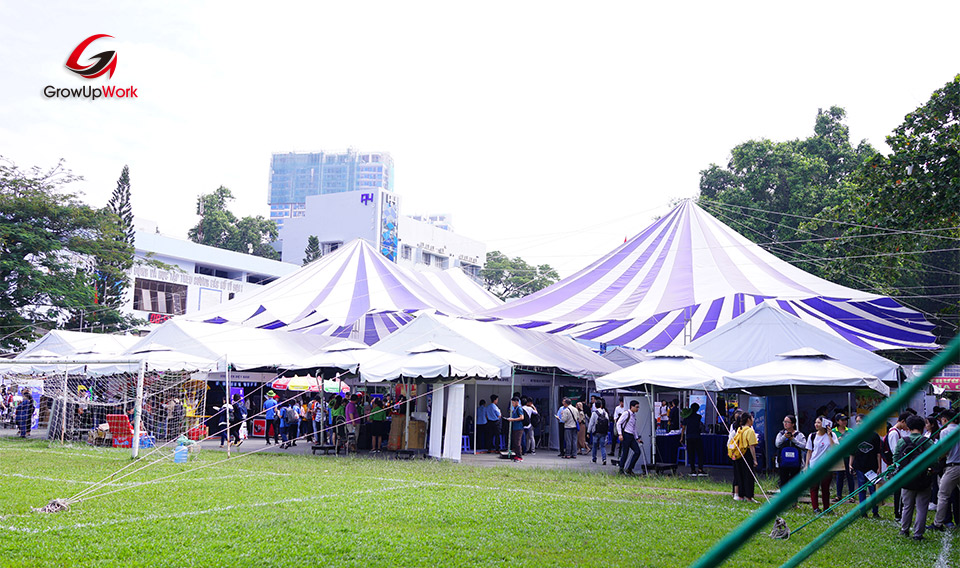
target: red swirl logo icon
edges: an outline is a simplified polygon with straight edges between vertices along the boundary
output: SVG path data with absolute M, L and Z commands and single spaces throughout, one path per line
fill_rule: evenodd
M 66 64 L 67 69 L 85 78 L 90 79 L 99 77 L 109 72 L 109 78 L 111 78 L 115 70 L 117 62 L 117 55 L 116 51 L 105 51 L 90 57 L 87 65 L 80 64 L 79 60 L 82 56 L 85 49 L 92 43 L 98 39 L 106 37 L 111 38 L 114 36 L 103 34 L 98 34 L 89 37 L 79 44 L 72 52 Z

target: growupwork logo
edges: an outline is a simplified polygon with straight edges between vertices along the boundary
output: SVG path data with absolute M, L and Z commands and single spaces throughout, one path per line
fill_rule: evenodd
M 106 34 L 97 34 L 89 37 L 78 44 L 70 54 L 65 66 L 68 70 L 85 79 L 94 79 L 107 75 L 107 79 L 111 79 L 116 70 L 117 60 L 117 52 L 112 50 L 102 51 L 94 55 L 84 56 L 85 51 L 95 42 L 100 39 L 114 37 Z M 46 98 L 83 98 L 94 100 L 102 98 L 109 99 L 138 98 L 136 86 L 120 87 L 112 85 L 105 85 L 101 87 L 96 87 L 88 85 L 80 87 L 59 87 L 48 85 L 43 89 L 43 93 Z
M 90 57 L 90 59 L 93 63 L 86 65 L 81 65 L 79 59 L 83 54 L 84 50 L 92 43 L 98 39 L 112 36 L 104 34 L 98 34 L 89 37 L 79 44 L 72 52 L 66 64 L 67 69 L 85 78 L 90 79 L 99 77 L 108 72 L 111 79 L 115 70 L 117 62 L 117 56 L 116 51 L 105 51 Z

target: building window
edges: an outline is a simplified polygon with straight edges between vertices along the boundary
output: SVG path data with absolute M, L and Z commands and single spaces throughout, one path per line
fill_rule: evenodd
M 401 250 L 401 255 L 402 259 L 406 260 L 410 260 L 412 256 L 412 247 L 408 245 L 402 245 Z
M 173 315 L 185 314 L 187 298 L 187 286 L 159 281 L 136 278 L 134 285 L 134 310 Z
M 341 241 L 336 241 L 332 242 L 325 242 L 321 243 L 321 250 L 323 255 L 331 253 L 337 250 L 342 246 L 343 242 Z
M 211 267 L 197 264 L 195 266 L 195 273 L 208 276 L 213 276 L 219 278 L 228 279 L 229 277 L 228 272 Z

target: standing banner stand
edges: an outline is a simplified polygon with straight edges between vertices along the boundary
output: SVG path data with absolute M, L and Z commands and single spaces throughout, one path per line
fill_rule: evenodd
M 453 385 L 447 387 L 448 394 L 447 399 L 447 416 L 449 417 L 446 424 L 445 439 L 445 443 L 443 449 L 442 457 L 458 462 L 461 460 L 461 450 L 463 430 L 463 422 L 461 418 L 463 416 L 465 395 L 465 385 L 461 383 Z
M 439 459 L 442 457 L 442 447 L 444 408 L 444 390 L 442 383 L 435 383 L 432 385 L 432 397 L 430 421 L 430 435 L 428 456 Z

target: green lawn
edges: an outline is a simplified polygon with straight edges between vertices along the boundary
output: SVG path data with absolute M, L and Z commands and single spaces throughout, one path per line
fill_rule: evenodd
M 130 463 L 128 451 L 96 448 L 49 446 L 44 442 L 2 438 L 0 446 L 0 566 L 144 565 L 159 566 L 484 566 L 506 564 L 517 566 L 687 566 L 758 507 L 732 502 L 726 486 L 698 479 L 630 479 L 592 472 L 468 466 L 448 463 L 282 455 L 254 455 L 222 463 L 225 453 L 205 452 L 186 465 L 163 461 L 100 490 L 115 493 L 76 504 L 67 513 L 43 514 L 30 512 L 53 498 L 69 497 Z M 928 533 L 926 543 L 898 539 L 889 508 L 884 513 L 888 520 L 857 522 L 811 559 L 810 566 L 933 566 L 946 543 L 940 533 Z M 746 544 L 727 566 L 778 566 L 829 525 L 823 519 L 785 542 L 762 535 Z M 812 516 L 808 506 L 786 514 L 788 525 L 794 529 Z M 960 544 L 953 539 L 947 565 L 960 565 Z M 206 468 L 165 479 L 172 474 L 208 464 Z

